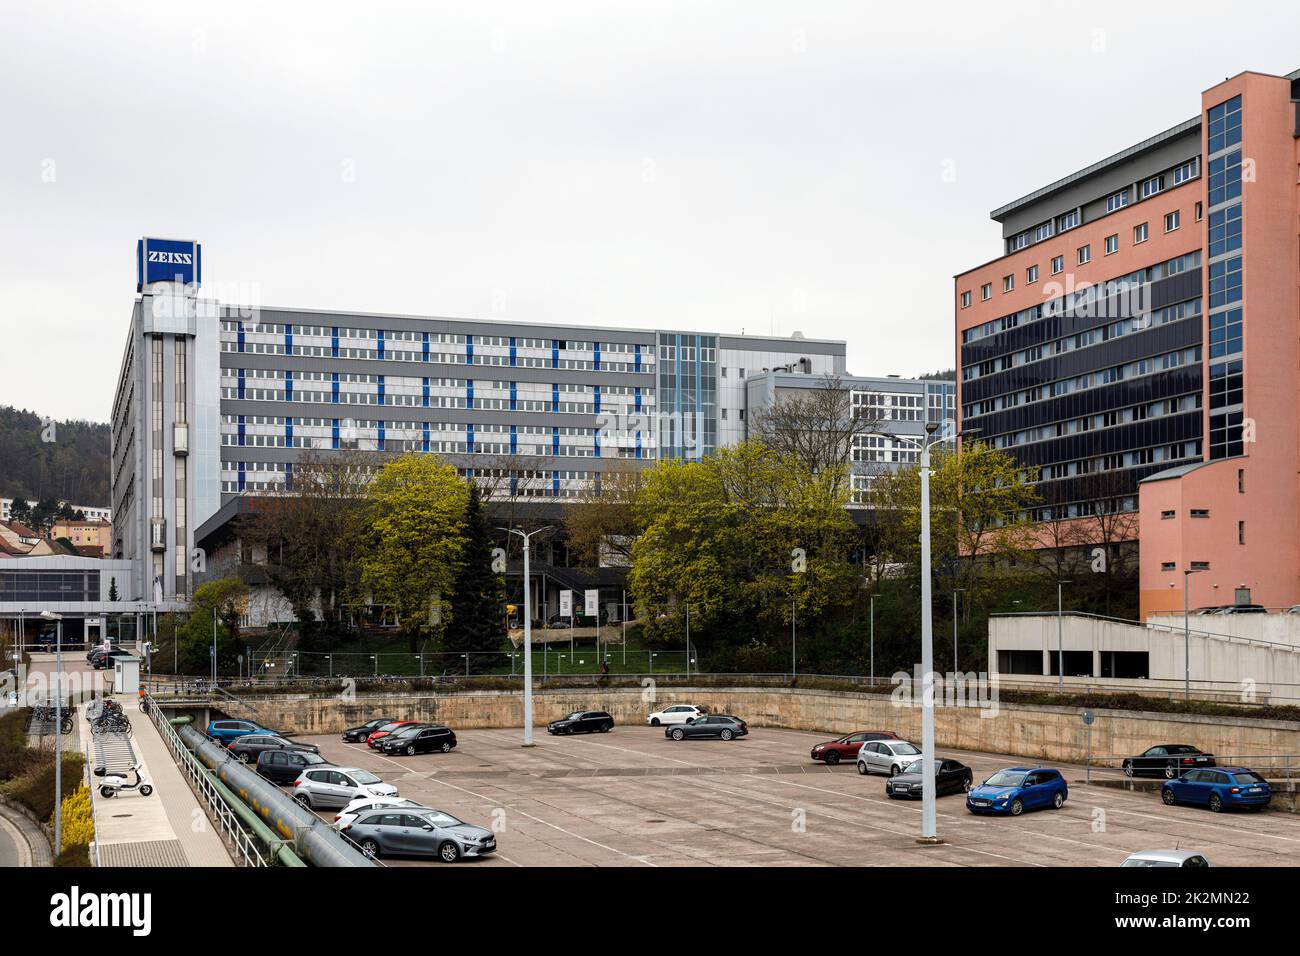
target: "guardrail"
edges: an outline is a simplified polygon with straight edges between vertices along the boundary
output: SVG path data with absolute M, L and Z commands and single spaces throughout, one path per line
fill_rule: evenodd
M 227 838 L 227 844 L 234 852 L 236 860 L 241 866 L 266 867 L 268 863 L 254 838 L 243 828 L 234 812 L 213 785 L 208 771 L 182 742 L 170 723 L 150 696 L 146 695 L 143 700 L 147 714 L 159 733 L 181 772 L 187 777 L 196 794 L 207 806 L 208 816 Z
M 88 790 L 92 816 L 92 828 L 96 838 L 92 842 L 93 850 L 92 865 L 98 869 L 101 865 L 99 843 L 99 835 L 97 797 L 97 793 L 93 777 L 93 760 L 91 754 L 89 741 L 86 750 L 86 758 L 83 772 Z

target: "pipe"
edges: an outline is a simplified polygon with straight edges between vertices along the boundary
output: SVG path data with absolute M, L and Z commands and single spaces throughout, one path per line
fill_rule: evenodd
M 254 835 L 273 851 L 273 855 L 279 864 L 288 868 L 304 868 L 308 865 L 295 853 L 293 848 L 283 840 L 233 792 L 220 780 L 212 777 L 210 783 L 238 818 L 253 831 Z
M 211 742 L 192 726 L 179 726 L 177 731 L 182 741 L 214 775 L 240 798 L 276 834 L 276 838 L 292 842 L 298 856 L 315 866 L 326 867 L 372 867 L 376 865 L 338 833 L 309 811 L 299 806 L 275 785 L 265 780 L 235 759 L 223 748 Z

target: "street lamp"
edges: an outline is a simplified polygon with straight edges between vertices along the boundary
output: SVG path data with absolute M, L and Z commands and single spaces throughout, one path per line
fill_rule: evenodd
M 54 764 L 55 770 L 54 793 L 54 845 L 56 854 L 62 851 L 61 828 L 61 789 L 62 741 L 62 697 L 63 689 L 61 652 L 62 614 L 47 610 L 40 613 L 43 620 L 56 622 L 55 714 L 55 745 Z
M 531 641 L 530 551 L 531 536 L 550 529 L 548 525 L 530 532 L 525 532 L 521 529 L 511 528 L 498 529 L 520 536 L 523 540 L 524 637 L 524 710 L 523 747 L 534 747 L 533 738 L 532 660 Z
M 1184 626 L 1185 648 L 1185 700 L 1190 700 L 1190 637 L 1189 614 L 1189 578 L 1191 574 L 1198 573 L 1209 569 L 1204 567 L 1192 567 L 1183 570 L 1184 580 Z

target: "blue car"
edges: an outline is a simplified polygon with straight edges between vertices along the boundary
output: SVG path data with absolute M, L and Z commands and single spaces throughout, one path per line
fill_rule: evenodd
M 238 737 L 259 734 L 274 734 L 275 732 L 262 727 L 251 721 L 225 719 L 210 722 L 206 732 L 208 738 L 225 746 Z
M 966 808 L 973 813 L 1006 814 L 1017 816 L 1027 809 L 1046 807 L 1060 809 L 1068 798 L 1068 785 L 1058 769 L 1014 767 L 997 771 L 982 784 L 967 793 Z
M 1271 802 L 1271 790 L 1267 782 L 1255 771 L 1242 767 L 1219 767 L 1212 769 L 1195 769 L 1162 784 L 1161 795 L 1164 803 L 1171 806 L 1180 803 L 1209 807 L 1214 812 L 1235 808 L 1248 808 L 1260 811 Z

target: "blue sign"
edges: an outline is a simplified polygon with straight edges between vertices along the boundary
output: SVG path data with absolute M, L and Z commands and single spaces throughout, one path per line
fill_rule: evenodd
M 137 292 L 141 292 L 145 284 L 157 282 L 176 282 L 195 285 L 201 284 L 201 245 L 195 241 L 142 238 L 137 243 Z

